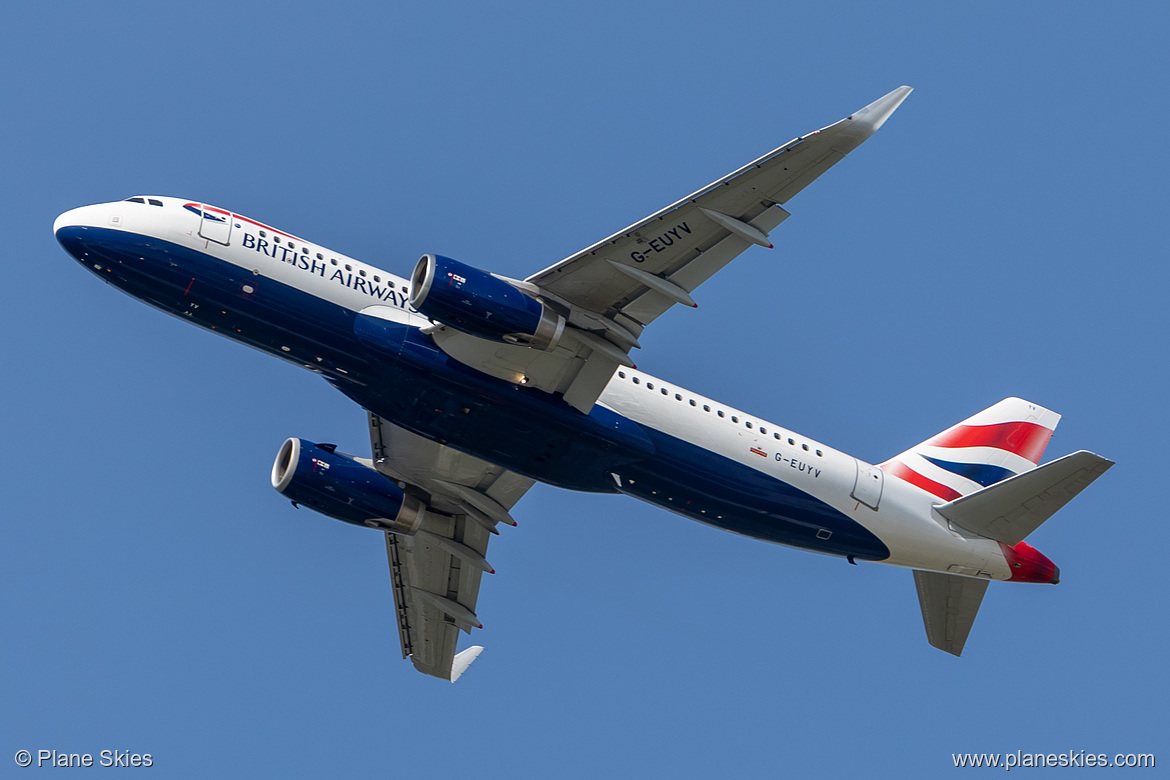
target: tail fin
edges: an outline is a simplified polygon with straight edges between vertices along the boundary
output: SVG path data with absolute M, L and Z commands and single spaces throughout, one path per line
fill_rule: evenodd
M 1060 419 L 1059 414 L 1018 398 L 1008 398 L 881 464 L 883 471 L 919 487 L 945 501 L 952 501 L 1036 467 Z

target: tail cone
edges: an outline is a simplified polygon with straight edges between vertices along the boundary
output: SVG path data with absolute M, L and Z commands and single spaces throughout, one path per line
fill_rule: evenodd
M 1048 558 L 1022 540 L 1012 547 L 1001 542 L 1000 546 L 1006 560 L 1012 571 L 1011 581 L 1047 583 L 1056 584 L 1060 581 L 1059 568 Z

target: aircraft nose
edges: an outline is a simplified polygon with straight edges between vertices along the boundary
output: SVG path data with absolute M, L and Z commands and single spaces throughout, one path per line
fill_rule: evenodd
M 53 224 L 53 232 L 56 237 L 63 228 L 76 226 L 81 223 L 81 214 L 85 209 L 85 207 L 68 210 L 56 218 Z
M 116 204 L 105 203 L 83 206 L 69 210 L 59 215 L 53 223 L 54 236 L 69 255 L 82 262 L 87 257 L 95 237 L 94 228 L 119 228 L 122 224 L 120 210 L 116 208 Z
M 92 227 L 109 227 L 117 229 L 122 226 L 121 210 L 118 202 L 87 205 L 66 211 L 57 217 L 53 225 L 54 233 L 60 241 L 64 234 L 73 233 Z
M 102 227 L 111 221 L 110 210 L 108 204 L 97 204 L 72 209 L 63 213 L 56 218 L 53 224 L 54 236 L 65 251 L 76 260 L 86 263 L 93 245 L 94 234 L 91 232 L 93 228 Z

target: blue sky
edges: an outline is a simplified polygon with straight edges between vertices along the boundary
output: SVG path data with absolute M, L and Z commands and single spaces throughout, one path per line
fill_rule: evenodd
M 403 8 L 385 3 L 30 4 L 8 11 L 0 40 L 6 269 L 0 323 L 8 340 L 3 420 L 7 443 L 0 577 L 0 767 L 19 749 L 151 752 L 157 775 L 597 777 L 817 774 L 898 777 L 950 772 L 952 752 L 1151 752 L 1168 762 L 1163 557 L 1169 541 L 1163 505 L 1167 310 L 1166 12 L 1149 3 L 777 3 L 441 4 Z M 429 250 L 519 278 L 548 265 L 798 135 L 836 120 L 903 83 L 917 89 L 876 137 L 793 200 L 773 251 L 752 250 L 698 292 L 701 309 L 670 312 L 643 337 L 640 368 L 876 462 L 1011 394 L 1064 414 L 1048 457 L 1091 448 L 1119 464 L 1029 539 L 1063 569 L 1060 587 L 992 585 L 962 660 L 928 647 L 909 571 L 841 561 L 735 537 L 625 498 L 533 489 L 489 553 L 496 569 L 479 599 L 486 651 L 457 686 L 422 677 L 399 657 L 384 550 L 378 535 L 292 508 L 268 486 L 270 462 L 287 435 L 366 448 L 364 415 L 316 377 L 157 313 L 82 273 L 51 237 L 53 217 L 71 207 L 149 192 L 211 201 L 404 275 Z

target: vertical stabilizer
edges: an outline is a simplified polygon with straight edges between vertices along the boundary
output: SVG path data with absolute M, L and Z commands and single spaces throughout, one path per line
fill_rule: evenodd
M 1059 414 L 1018 398 L 1008 398 L 881 464 L 885 472 L 917 486 L 945 501 L 951 501 L 1032 469 L 1037 466 L 1060 418 Z

